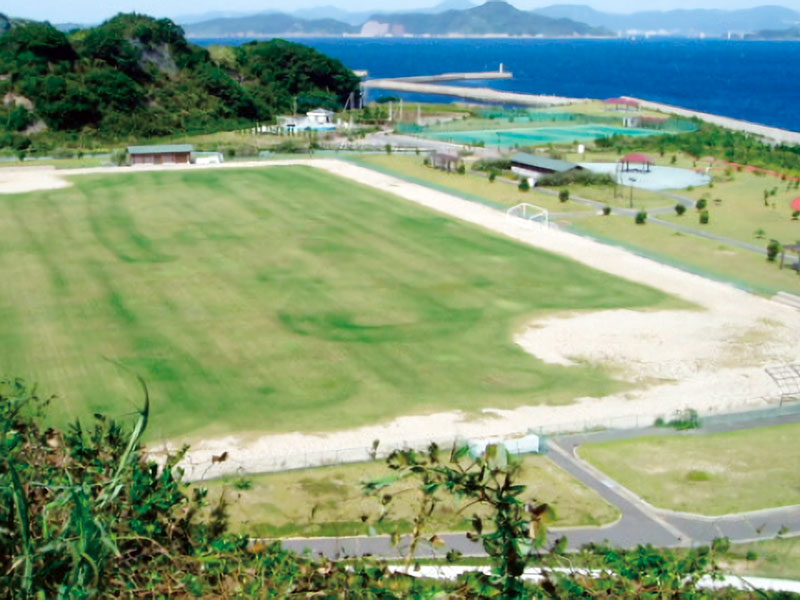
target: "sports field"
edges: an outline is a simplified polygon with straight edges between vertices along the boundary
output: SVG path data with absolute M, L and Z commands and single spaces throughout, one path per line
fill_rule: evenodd
M 601 137 L 609 137 L 615 135 L 622 135 L 636 137 L 660 134 L 657 130 L 635 129 L 616 126 L 589 124 L 583 125 L 551 127 L 533 127 L 509 129 L 491 129 L 467 131 L 450 131 L 426 133 L 426 137 L 462 144 L 481 144 L 488 146 L 543 145 L 550 143 L 570 143 L 576 141 L 591 141 Z
M 100 411 L 121 417 L 141 402 L 133 373 L 141 374 L 150 386 L 154 415 L 151 437 L 204 436 L 227 433 L 335 430 L 388 420 L 402 414 L 567 402 L 579 395 L 611 393 L 621 386 L 596 367 L 545 365 L 512 343 L 512 333 L 533 316 L 544 311 L 659 305 L 666 295 L 450 219 L 371 188 L 306 167 L 273 167 L 264 169 L 74 176 L 74 188 L 0 197 L 0 265 L 6 281 L 0 291 L 0 361 L 3 373 L 37 382 L 42 393 L 59 392 L 54 411 L 59 422 Z

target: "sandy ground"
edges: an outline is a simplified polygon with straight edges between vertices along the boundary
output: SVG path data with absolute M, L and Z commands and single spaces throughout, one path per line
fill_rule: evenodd
M 5 167 L 0 169 L 0 194 L 14 194 L 40 190 L 57 189 L 71 186 L 71 183 L 59 175 L 54 167 Z
M 481 438 L 490 435 L 516 435 L 530 430 L 555 431 L 575 430 L 596 426 L 648 426 L 657 416 L 667 416 L 689 407 L 705 413 L 764 407 L 775 401 L 779 390 L 763 369 L 767 366 L 800 361 L 797 333 L 800 329 L 800 310 L 634 255 L 628 251 L 551 228 L 531 227 L 496 210 L 332 158 L 228 164 L 203 168 L 233 168 L 288 164 L 311 165 L 374 187 L 524 242 L 571 258 L 586 265 L 657 288 L 696 305 L 698 309 L 651 311 L 615 310 L 558 314 L 534 321 L 516 335 L 515 342 L 542 361 L 563 364 L 584 360 L 611 368 L 616 376 L 631 383 L 630 391 L 600 398 L 578 398 L 569 406 L 526 406 L 513 410 L 485 410 L 486 419 L 454 412 L 400 418 L 385 424 L 332 433 L 229 436 L 221 439 L 194 440 L 185 464 L 189 478 L 202 478 L 238 471 L 256 472 L 364 459 L 374 439 L 380 440 L 383 449 L 406 445 L 423 446 L 430 440 L 446 442 L 459 438 Z M 130 172 L 130 167 L 68 171 L 72 174 Z M 46 172 L 41 183 L 46 187 L 53 185 L 54 173 Z M 31 174 L 23 173 L 19 185 L 30 185 Z M 225 462 L 212 462 L 212 457 L 228 452 Z M 199 167 L 165 167 L 169 169 L 193 169 Z

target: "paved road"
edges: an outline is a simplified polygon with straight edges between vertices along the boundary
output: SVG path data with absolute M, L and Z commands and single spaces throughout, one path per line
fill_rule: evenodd
M 587 544 L 608 542 L 619 547 L 630 548 L 640 544 L 650 544 L 662 547 L 688 546 L 709 543 L 718 537 L 727 537 L 736 543 L 773 538 L 780 534 L 787 536 L 800 535 L 800 505 L 717 517 L 679 513 L 653 507 L 630 491 L 579 458 L 574 450 L 584 443 L 616 440 L 655 435 L 703 435 L 800 421 L 800 407 L 789 407 L 785 411 L 735 420 L 709 419 L 702 429 L 679 432 L 666 428 L 648 428 L 607 431 L 559 436 L 548 441 L 549 458 L 584 484 L 599 493 L 605 500 L 618 508 L 622 516 L 617 522 L 605 527 L 554 528 L 548 533 L 551 541 L 563 536 L 568 538 L 570 548 L 577 549 Z M 293 539 L 282 542 L 285 547 L 300 552 L 306 551 L 331 557 L 370 555 L 388 558 L 403 557 L 408 547 L 408 537 L 403 538 L 398 546 L 393 546 L 388 536 L 359 537 Z M 485 556 L 480 544 L 470 541 L 464 533 L 439 534 L 440 545 L 421 544 L 415 555 L 420 558 L 443 557 L 449 549 L 457 550 L 466 556 Z

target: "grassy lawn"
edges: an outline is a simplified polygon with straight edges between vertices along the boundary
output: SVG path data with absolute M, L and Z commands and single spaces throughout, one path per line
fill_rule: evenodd
M 515 185 L 501 181 L 489 182 L 488 178 L 468 172 L 463 175 L 431 168 L 424 165 L 422 156 L 412 155 L 396 155 L 366 154 L 358 156 L 358 162 L 425 184 L 466 197 L 472 198 L 502 207 L 510 207 L 523 202 L 533 203 L 554 212 L 573 211 L 581 211 L 592 212 L 597 210 L 578 203 L 560 203 L 558 198 L 547 194 L 538 193 L 534 190 L 527 192 L 520 192 Z
M 584 219 L 572 227 L 577 231 L 606 240 L 614 240 L 626 246 L 656 257 L 665 262 L 678 264 L 692 271 L 753 288 L 757 291 L 770 294 L 783 290 L 800 294 L 800 275 L 787 268 L 781 271 L 776 263 L 768 263 L 764 257 L 753 252 L 695 236 L 678 232 L 652 223 L 641 226 L 635 225 L 631 217 L 611 217 Z
M 711 515 L 717 515 L 789 505 L 800 504 L 800 472 L 795 468 L 800 457 L 800 423 L 710 435 L 698 434 L 662 436 L 584 445 L 579 448 L 580 456 L 655 506 L 676 510 Z
M 625 281 L 442 216 L 389 195 L 307 167 L 276 167 L 235 171 L 149 172 L 75 177 L 73 188 L 0 197 L 0 264 L 7 283 L 0 290 L 0 361 L 4 373 L 38 383 L 42 393 L 59 392 L 53 408 L 59 424 L 97 411 L 120 417 L 141 401 L 132 373 L 141 374 L 149 383 L 153 406 L 151 437 L 195 437 L 228 433 L 334 430 L 385 421 L 399 415 L 458 409 L 506 408 L 535 403 L 565 403 L 580 395 L 618 392 L 622 385 L 597 367 L 545 365 L 512 343 L 513 330 L 537 313 L 555 310 L 672 306 L 676 302 L 660 292 Z
M 612 185 L 572 185 L 566 186 L 572 195 L 604 203 L 613 207 L 619 207 L 649 210 L 655 208 L 660 208 L 673 205 L 675 201 L 656 192 L 634 188 L 632 192 L 630 187 L 621 185 L 616 187 Z
M 726 560 L 722 561 L 722 565 L 725 571 L 743 575 L 749 575 L 800 580 L 800 537 L 793 537 L 742 544 L 732 545 Z
M 245 479 L 233 477 L 204 483 L 213 499 L 223 492 L 229 501 L 232 522 L 236 528 L 254 535 L 269 536 L 337 536 L 366 534 L 370 525 L 375 523 L 379 515 L 380 504 L 379 499 L 364 495 L 360 483 L 391 473 L 382 461 L 251 476 Z M 528 455 L 523 458 L 523 468 L 518 482 L 529 486 L 525 498 L 551 503 L 556 509 L 556 526 L 599 525 L 618 519 L 618 511 L 594 492 L 574 479 L 543 455 Z M 409 531 L 421 498 L 416 491 L 400 492 L 414 488 L 410 482 L 400 482 L 385 490 L 394 496 L 389 518 L 380 524 L 379 531 Z M 440 504 L 429 522 L 428 531 L 468 530 L 475 507 L 470 508 L 459 514 L 462 504 L 447 499 Z M 362 514 L 367 516 L 366 524 L 361 519 Z
M 792 220 L 791 200 L 800 196 L 800 191 L 773 176 L 734 171 L 729 178 L 715 171 L 715 176 L 722 175 L 711 188 L 706 186 L 679 193 L 697 200 L 701 198 L 707 199 L 710 222 L 706 225 L 699 225 L 697 211 L 688 211 L 681 218 L 674 214 L 665 215 L 666 219 L 696 227 L 721 235 L 764 246 L 771 237 L 785 243 L 794 243 L 800 239 L 800 220 Z M 771 192 L 775 189 L 775 195 L 769 195 L 765 207 L 764 190 Z M 763 240 L 756 236 L 756 230 L 763 230 Z

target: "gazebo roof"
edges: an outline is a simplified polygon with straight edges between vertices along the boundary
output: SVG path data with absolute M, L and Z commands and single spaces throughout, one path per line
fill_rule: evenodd
M 653 159 L 649 156 L 643 153 L 631 153 L 621 158 L 619 162 L 630 163 L 653 164 Z
M 616 97 L 612 98 L 609 98 L 603 101 L 608 104 L 618 104 L 630 106 L 638 106 L 639 104 L 637 101 L 629 98 Z
M 791 201 L 791 206 L 792 210 L 800 210 L 800 196 Z

